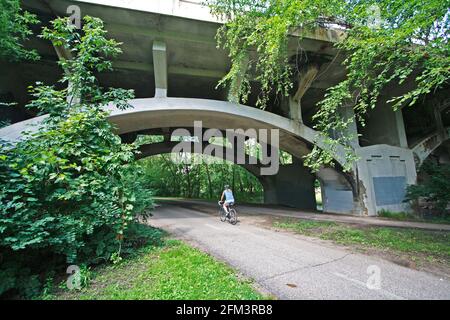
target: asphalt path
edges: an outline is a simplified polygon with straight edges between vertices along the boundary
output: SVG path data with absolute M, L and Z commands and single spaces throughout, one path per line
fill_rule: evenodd
M 230 265 L 243 275 L 254 280 L 258 287 L 280 299 L 450 299 L 450 281 L 432 274 L 407 268 L 379 258 L 356 253 L 320 240 L 272 230 L 241 222 L 234 226 L 226 222 L 221 222 L 218 217 L 195 210 L 171 204 L 163 204 L 154 211 L 154 216 L 148 221 L 152 225 L 164 229 L 177 237 L 187 241 Z

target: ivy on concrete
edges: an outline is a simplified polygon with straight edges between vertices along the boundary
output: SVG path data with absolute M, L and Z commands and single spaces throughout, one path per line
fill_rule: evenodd
M 316 146 L 304 162 L 315 171 L 324 165 L 333 165 L 334 154 L 338 145 L 345 145 L 347 163 L 344 169 L 351 170 L 356 157 L 350 143 L 354 137 L 347 135 L 336 137 L 331 133 L 347 128 L 353 120 L 344 119 L 337 110 L 343 106 L 352 106 L 357 120 L 364 127 L 366 113 L 380 102 L 380 93 L 388 85 L 401 86 L 409 79 L 413 79 L 414 86 L 389 101 L 394 109 L 405 106 L 412 106 L 425 96 L 448 85 L 450 70 L 450 49 L 448 39 L 449 16 L 448 1 L 433 0 L 427 1 L 413 0 L 222 0 L 205 0 L 214 14 L 225 21 L 218 34 L 218 44 L 229 51 L 232 67 L 229 73 L 222 79 L 221 84 L 227 85 L 244 103 L 250 92 L 250 81 L 258 81 L 261 87 L 257 105 L 264 109 L 269 102 L 270 95 L 286 96 L 290 94 L 294 80 L 295 66 L 289 63 L 287 45 L 291 34 L 295 33 L 300 41 L 303 34 L 318 28 L 338 28 L 346 33 L 336 45 L 340 54 L 347 56 L 344 62 L 347 72 L 347 79 L 328 89 L 324 98 L 317 106 L 317 110 L 313 118 L 315 127 L 329 147 L 320 149 Z M 244 59 L 249 59 L 246 68 L 242 68 Z

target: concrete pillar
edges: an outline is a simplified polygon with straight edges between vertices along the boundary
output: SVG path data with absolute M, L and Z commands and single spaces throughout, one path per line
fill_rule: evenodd
M 394 111 L 397 133 L 398 139 L 399 141 L 398 146 L 404 148 L 408 148 L 408 145 L 406 133 L 403 116 L 401 108 L 396 111 Z
M 75 93 L 74 92 L 74 88 L 73 84 L 70 80 L 67 85 L 68 92 L 67 96 L 67 100 L 68 104 L 72 105 L 73 104 L 79 104 L 81 101 L 81 97 Z M 59 60 L 71 60 L 74 58 L 71 51 L 65 47 L 61 46 L 53 45 L 56 52 Z M 65 73 L 68 74 L 70 70 L 64 70 Z
M 408 146 L 405 129 L 403 117 L 401 109 L 394 111 L 391 106 L 380 102 L 375 109 L 369 111 L 368 118 L 365 126 L 361 131 L 364 140 L 369 145 L 384 144 L 404 148 L 408 148 Z
M 249 65 L 249 57 L 247 54 L 241 62 L 239 67 L 240 69 L 240 74 L 236 77 L 237 78 L 232 80 L 232 82 L 228 88 L 227 100 L 230 102 L 238 104 L 240 103 L 239 91 L 243 83 L 244 78 L 243 74 L 246 73 Z
M 417 174 L 412 150 L 380 144 L 357 149 L 357 155 L 359 158 L 355 175 L 357 180 L 359 201 L 361 202 L 362 214 L 372 216 L 377 215 L 381 209 L 397 212 L 410 210 L 408 204 L 404 202 L 407 186 L 416 183 Z
M 303 97 L 314 81 L 317 75 L 320 67 L 316 64 L 309 64 L 303 68 L 303 70 L 299 73 L 298 86 L 296 92 L 293 97 L 289 97 L 289 102 L 288 100 L 289 108 L 289 115 L 292 120 L 302 123 L 303 122 L 302 115 L 301 101 Z
M 434 115 L 436 124 L 436 128 L 438 133 L 443 136 L 446 134 L 444 125 L 442 119 L 441 110 L 437 107 L 435 107 L 434 110 Z
M 299 101 L 295 101 L 294 98 L 290 97 L 288 98 L 289 108 L 289 117 L 293 120 L 298 122 L 303 123 L 302 112 L 301 104 Z
M 308 169 L 303 166 L 301 162 L 295 160 L 292 164 L 280 166 L 278 174 L 273 176 L 264 176 L 260 178 L 260 180 L 264 188 L 264 202 L 267 204 L 275 204 L 298 208 L 305 210 L 315 210 L 316 208 L 314 185 L 315 176 L 310 173 Z
M 323 212 L 347 214 L 360 214 L 360 207 L 357 200 L 355 201 L 352 185 L 348 181 L 343 174 L 332 168 L 323 168 L 316 174 L 321 184 Z
M 167 57 L 167 51 L 165 42 L 159 41 L 153 41 L 153 59 L 155 82 L 155 98 L 167 97 L 168 85 Z
M 353 122 L 351 122 L 343 133 L 334 133 L 338 135 L 338 136 L 342 134 L 348 137 L 351 137 L 350 144 L 354 149 L 358 148 L 359 146 L 358 132 L 353 106 L 341 106 L 338 111 L 340 115 L 345 121 L 353 118 Z

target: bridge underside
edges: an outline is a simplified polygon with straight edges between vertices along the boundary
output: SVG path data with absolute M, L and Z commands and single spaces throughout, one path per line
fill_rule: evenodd
M 323 168 L 316 174 L 311 174 L 301 161 L 302 157 L 310 152 L 314 144 L 320 144 L 316 132 L 303 124 L 268 112 L 253 108 L 228 102 L 201 99 L 173 98 L 154 98 L 150 99 L 138 99 L 131 102 L 134 108 L 124 112 L 113 112 L 110 119 L 118 127 L 118 133 L 132 140 L 139 134 L 157 133 L 168 136 L 174 128 L 184 128 L 200 142 L 205 129 L 214 128 L 223 131 L 227 129 L 242 129 L 244 134 L 250 129 L 278 129 L 280 139 L 275 151 L 282 150 L 292 155 L 292 164 L 286 165 L 280 165 L 279 169 L 275 175 L 267 175 L 261 174 L 262 165 L 243 165 L 248 171 L 257 176 L 263 186 L 265 203 L 281 205 L 308 210 L 317 210 L 314 183 L 316 178 L 320 181 L 322 194 L 323 210 L 327 212 L 351 214 L 360 214 L 362 205 L 356 187 L 354 176 L 342 172 L 338 162 L 342 160 L 342 154 L 336 154 L 337 168 Z M 170 153 L 175 143 L 168 141 L 159 144 L 143 146 L 142 157 L 148 156 L 160 153 Z M 203 131 L 196 133 L 193 127 L 194 121 L 202 121 Z M 200 148 L 191 147 L 192 152 L 205 149 L 204 143 Z M 257 139 L 260 144 L 265 144 L 258 135 Z
M 314 179 L 319 179 L 322 188 L 323 209 L 327 212 L 374 215 L 383 208 L 397 211 L 406 209 L 403 200 L 406 185 L 414 183 L 416 178 L 413 152 L 408 149 L 384 145 L 362 147 L 355 150 L 360 159 L 349 173 L 343 173 L 339 165 L 343 154 L 336 153 L 337 168 L 323 168 L 315 175 L 311 174 L 303 165 L 300 159 L 309 152 L 314 144 L 320 144 L 316 132 L 301 123 L 257 109 L 222 101 L 179 98 L 150 98 L 129 101 L 132 108 L 125 110 L 118 110 L 112 105 L 108 107 L 111 111 L 109 119 L 117 128 L 117 133 L 122 136 L 125 142 L 132 142 L 138 134 L 146 134 L 157 131 L 167 135 L 178 127 L 185 128 L 189 134 L 196 131 L 194 121 L 201 121 L 203 127 L 197 135 L 198 141 L 202 141 L 204 130 L 210 128 L 222 130 L 231 129 L 242 129 L 241 133 L 245 136 L 248 129 L 279 129 L 279 144 L 275 147 L 292 154 L 293 164 L 281 166 L 275 175 L 265 175 L 260 173 L 264 166 L 258 165 L 245 166 L 249 171 L 258 176 L 265 190 L 265 202 L 284 205 L 310 210 L 315 210 Z M 35 130 L 37 126 L 29 126 L 40 122 L 43 117 L 15 124 L 0 130 L 1 137 L 13 141 L 19 139 L 24 130 Z M 171 152 L 173 143 L 146 146 L 143 156 Z M 259 131 L 256 137 L 261 144 L 270 142 L 260 140 Z
M 125 6 L 117 7 L 67 0 L 50 0 L 44 1 L 22 0 L 25 9 L 36 14 L 44 27 L 57 16 L 65 16 L 68 5 L 79 4 L 82 14 L 100 17 L 104 22 L 109 36 L 123 43 L 123 53 L 114 64 L 115 71 L 99 74 L 98 79 L 101 86 L 133 89 L 139 99 L 131 101 L 132 109 L 118 112 L 112 105 L 110 120 L 116 127 L 124 142 L 131 142 L 140 134 L 170 134 L 174 129 L 185 128 L 195 136 L 194 121 L 202 121 L 203 128 L 228 129 L 279 129 L 279 148 L 293 156 L 293 164 L 281 166 L 276 175 L 264 176 L 260 174 L 263 166 L 257 165 L 246 166 L 248 170 L 258 176 L 264 187 L 266 203 L 282 204 L 309 210 L 315 208 L 313 183 L 316 178 L 321 184 L 324 211 L 365 215 L 375 215 L 382 209 L 397 211 L 408 210 L 408 206 L 403 202 L 407 185 L 415 183 L 418 169 L 425 159 L 432 155 L 444 161 L 450 154 L 448 143 L 450 119 L 448 92 L 444 90 L 428 95 L 419 106 L 394 111 L 386 101 L 401 94 L 414 83 L 414 79 L 407 79 L 402 86 L 390 86 L 383 91 L 379 105 L 367 115 L 366 127 L 350 126 L 347 131 L 355 136 L 352 146 L 359 159 L 348 173 L 341 171 L 346 158 L 343 147 L 339 145 L 335 153 L 336 168 L 322 168 L 315 176 L 303 167 L 301 160 L 314 146 L 327 147 L 314 130 L 312 118 L 317 111 L 317 103 L 322 100 L 328 89 L 346 78 L 346 71 L 342 63 L 346 57 L 333 46 L 340 36 L 339 31 L 321 29 L 298 38 L 294 34 L 288 44 L 289 61 L 296 62 L 293 66 L 294 87 L 290 97 L 271 96 L 266 112 L 255 107 L 260 88 L 257 81 L 251 81 L 252 90 L 246 107 L 226 101 L 235 101 L 226 88 L 217 88 L 218 81 L 229 72 L 231 66 L 226 50 L 217 50 L 216 33 L 220 24 L 212 18 L 204 20 L 175 14 L 173 10 L 180 1 L 163 1 L 168 10 L 162 12 L 157 6 L 151 11 L 131 10 Z M 12 141 L 19 139 L 27 124 L 37 123 L 43 118 L 32 118 L 37 115 L 25 107 L 30 98 L 26 88 L 38 81 L 51 85 L 56 84 L 63 71 L 57 66 L 58 57 L 51 43 L 34 36 L 26 45 L 37 50 L 42 58 L 39 62 L 0 63 L 0 101 L 19 103 L 13 108 L 0 108 L 0 120 L 7 119 L 16 124 L 0 130 L 0 138 Z M 337 110 L 344 117 L 354 117 L 352 106 Z M 167 151 L 167 146 L 151 146 L 147 151 L 156 154 Z
M 248 155 L 245 163 L 239 163 L 236 157 L 232 159 L 234 163 L 243 167 L 256 177 L 260 182 L 263 187 L 264 193 L 264 203 L 269 204 L 287 206 L 309 211 L 313 211 L 317 210 L 317 206 L 315 192 L 315 179 L 320 181 L 322 197 L 322 207 L 325 212 L 342 213 L 353 213 L 357 214 L 358 203 L 354 199 L 352 186 L 343 174 L 332 168 L 321 169 L 317 175 L 313 174 L 305 167 L 300 159 L 292 156 L 292 163 L 280 165 L 279 169 L 276 175 L 261 175 L 261 170 L 262 164 L 257 163 L 257 159 L 252 159 Z M 172 153 L 179 142 L 171 141 L 164 141 L 155 143 L 141 145 L 137 160 L 156 155 Z M 190 153 L 196 153 L 203 154 L 206 147 L 211 145 L 207 143 L 182 142 L 182 146 L 183 150 L 190 150 Z M 253 161 L 257 164 L 248 164 Z M 153 132 L 159 134 L 159 131 Z M 219 158 L 224 159 L 220 155 Z

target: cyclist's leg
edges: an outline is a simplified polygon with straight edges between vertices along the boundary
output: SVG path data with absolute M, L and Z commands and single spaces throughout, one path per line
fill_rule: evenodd
M 227 214 L 229 213 L 228 209 L 228 205 L 226 201 L 224 201 L 223 206 L 224 209 Z

